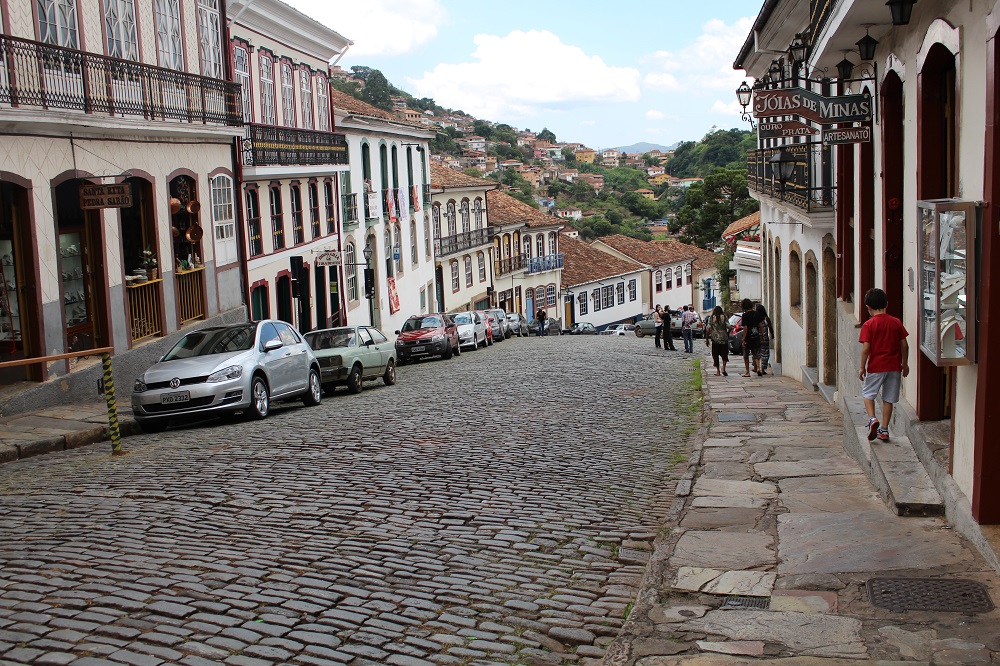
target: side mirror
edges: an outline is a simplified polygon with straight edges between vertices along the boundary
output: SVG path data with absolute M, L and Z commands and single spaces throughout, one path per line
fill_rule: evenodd
M 264 345 L 264 352 L 269 352 L 281 348 L 283 345 L 280 339 L 273 339 L 268 341 Z
M 395 330 L 394 334 L 397 335 L 401 334 L 400 333 L 400 330 Z

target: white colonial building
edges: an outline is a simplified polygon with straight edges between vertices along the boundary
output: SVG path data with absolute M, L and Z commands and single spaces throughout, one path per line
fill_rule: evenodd
M 451 168 L 432 163 L 430 167 L 432 200 L 431 221 L 436 269 L 436 309 L 446 312 L 490 308 L 493 302 L 495 249 L 493 241 L 494 229 L 490 224 L 486 193 L 499 187 L 496 182 L 472 177 Z
M 648 281 L 646 267 L 632 260 L 617 257 L 601 251 L 564 233 L 561 237 L 561 248 L 565 258 L 563 272 L 563 289 L 565 293 L 566 313 L 564 320 L 564 329 L 578 322 L 592 323 L 598 330 L 617 323 L 634 321 L 645 313 L 640 292 L 641 285 Z

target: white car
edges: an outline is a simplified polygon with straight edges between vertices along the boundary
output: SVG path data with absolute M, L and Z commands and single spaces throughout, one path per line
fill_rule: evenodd
M 459 347 L 464 348 L 468 347 L 474 350 L 487 345 L 487 338 L 486 323 L 478 312 L 461 312 L 453 315 L 453 319 L 458 328 L 459 340 Z
M 605 329 L 600 332 L 601 335 L 616 335 L 623 336 L 634 333 L 635 328 L 635 324 L 616 324 Z

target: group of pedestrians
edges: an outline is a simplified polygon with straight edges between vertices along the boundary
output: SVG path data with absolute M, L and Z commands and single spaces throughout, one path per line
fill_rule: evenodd
M 671 326 L 671 315 L 669 310 L 656 305 L 654 311 L 654 339 L 656 348 L 676 351 L 673 341 Z M 681 316 L 681 335 L 686 353 L 694 353 L 694 330 L 700 319 L 693 306 L 685 305 L 682 309 Z M 664 342 L 661 346 L 661 337 Z

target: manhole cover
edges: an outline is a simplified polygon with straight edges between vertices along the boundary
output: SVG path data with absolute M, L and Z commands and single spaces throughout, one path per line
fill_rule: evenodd
M 722 609 L 769 609 L 770 597 L 731 596 L 727 596 L 722 605 Z
M 994 605 L 985 586 L 975 581 L 958 579 L 881 578 L 867 580 L 866 586 L 869 601 L 872 605 L 896 611 L 919 610 L 950 612 L 985 613 L 994 610 Z

